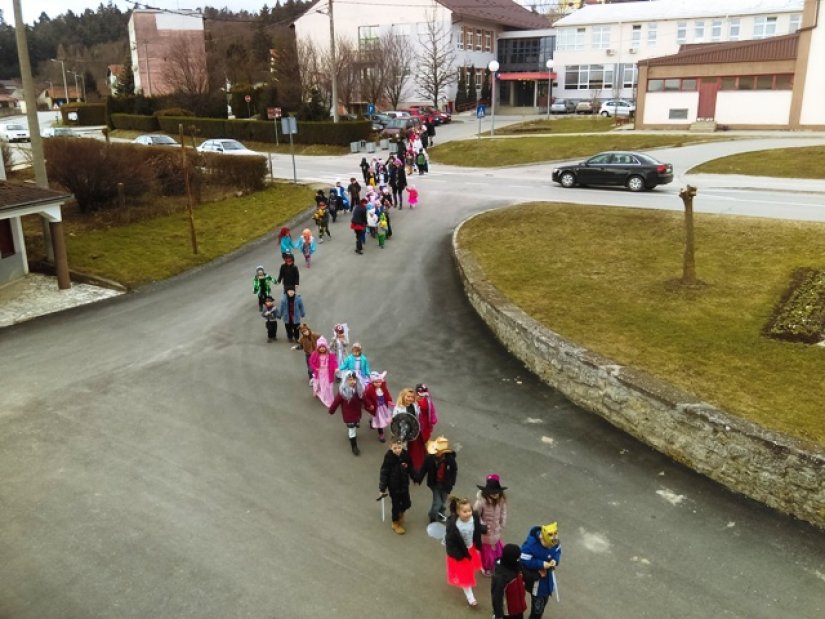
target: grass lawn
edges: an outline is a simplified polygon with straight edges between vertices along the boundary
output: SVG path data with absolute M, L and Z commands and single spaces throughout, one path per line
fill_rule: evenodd
M 789 281 L 792 270 L 799 266 L 823 267 L 825 260 L 825 224 L 705 215 L 696 216 L 697 275 L 707 286 L 688 291 L 672 284 L 681 276 L 683 244 L 683 215 L 675 212 L 597 207 L 544 202 L 495 211 L 475 219 L 462 229 L 461 244 L 471 249 L 492 282 L 521 308 L 551 329 L 622 364 L 638 367 L 734 414 L 787 434 L 825 444 L 825 390 L 821 389 L 825 368 L 825 348 L 769 340 L 759 333 Z
M 684 144 L 729 138 L 719 138 L 697 135 L 664 134 L 660 135 L 617 132 L 607 134 L 530 137 L 491 139 L 474 139 L 450 142 L 436 146 L 428 150 L 432 160 L 437 163 L 475 167 L 491 167 L 564 160 L 587 157 L 606 150 L 643 150 L 662 147 L 680 146 Z
M 194 212 L 199 248 L 199 255 L 192 254 L 188 218 L 179 200 L 173 203 L 175 212 L 150 218 L 131 224 L 98 226 L 88 217 L 82 218 L 69 212 L 64 220 L 69 264 L 75 270 L 112 279 L 131 288 L 163 279 L 214 259 L 272 231 L 313 203 L 314 190 L 307 186 L 288 184 L 275 184 L 260 192 L 241 197 L 229 197 L 198 206 Z M 33 247 L 41 246 L 38 222 L 28 222 L 26 229 L 32 233 Z
M 690 170 L 690 173 L 731 174 L 792 178 L 825 179 L 825 147 L 802 147 L 750 152 L 733 155 L 713 160 L 702 164 Z
M 590 115 L 586 116 L 572 116 L 543 118 L 506 126 L 495 131 L 499 134 L 506 135 L 520 135 L 532 133 L 553 134 L 576 133 L 590 133 L 607 132 L 616 127 L 614 119 L 597 116 Z
M 317 156 L 346 154 L 350 152 L 349 146 L 326 145 L 320 144 L 299 144 L 295 143 L 294 150 L 295 155 L 313 155 Z M 286 154 L 291 153 L 288 138 L 281 137 L 280 144 L 250 141 L 241 141 L 248 148 L 256 151 Z M 145 132 L 126 130 L 114 130 L 110 133 L 110 137 L 131 140 Z M 195 138 L 195 145 L 203 143 L 204 138 Z M 192 145 L 192 138 L 187 136 L 186 141 L 187 145 Z M 178 142 L 180 137 L 176 134 L 171 136 Z

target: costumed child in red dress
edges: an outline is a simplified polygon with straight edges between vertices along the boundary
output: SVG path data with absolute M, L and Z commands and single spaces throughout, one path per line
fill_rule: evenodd
M 367 409 L 374 415 L 370 425 L 378 431 L 378 441 L 385 442 L 385 438 L 384 429 L 392 422 L 393 410 L 394 405 L 391 394 L 386 384 L 385 379 L 387 372 L 380 373 L 374 370 L 370 374 L 371 383 L 365 388 L 364 397 L 367 403 Z
M 339 407 L 341 408 L 343 420 L 347 427 L 348 435 L 352 451 L 356 457 L 361 453 L 357 444 L 357 429 L 360 425 L 362 410 L 364 405 L 363 394 L 364 389 L 354 372 L 349 371 L 344 373 L 338 392 L 328 410 L 330 415 L 334 414 Z
M 438 420 L 435 405 L 426 384 L 421 383 L 416 386 L 415 392 L 416 402 L 418 409 L 418 417 L 420 429 L 420 433 L 416 441 L 419 445 L 415 447 L 408 446 L 415 468 L 420 470 L 426 455 L 426 446 L 432 435 L 435 426 Z
M 476 584 L 475 572 L 482 570 L 480 551 L 481 547 L 481 535 L 486 532 L 486 528 L 481 522 L 477 513 L 473 511 L 469 498 L 450 497 L 450 515 L 447 521 L 444 541 L 447 555 L 447 578 L 448 584 L 461 588 L 470 607 L 476 607 L 478 603 L 474 595 L 473 588 Z
M 421 469 L 426 455 L 426 441 L 421 437 L 425 430 L 423 426 L 425 422 L 421 415 L 419 407 L 416 401 L 416 395 L 413 389 L 407 388 L 403 388 L 398 394 L 395 406 L 393 412 L 393 418 L 400 413 L 406 412 L 415 417 L 419 424 L 419 432 L 415 439 L 407 440 L 407 448 L 414 468 L 417 471 Z M 429 437 L 429 427 L 427 427 L 427 433 Z
M 334 399 L 334 385 L 337 368 L 337 361 L 335 355 L 331 354 L 326 339 L 322 336 L 318 338 L 315 351 L 310 356 L 309 362 L 313 375 L 313 394 L 327 407 L 331 406 Z

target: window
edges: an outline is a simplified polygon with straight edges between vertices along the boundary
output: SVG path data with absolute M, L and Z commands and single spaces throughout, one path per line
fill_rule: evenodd
M 483 51 L 483 32 L 480 28 L 475 30 L 476 35 L 475 42 L 475 51 Z
M 678 91 L 681 89 L 681 79 L 665 79 L 664 82 L 664 90 L 669 92 Z
M 757 76 L 756 81 L 756 90 L 773 90 L 773 75 L 765 75 L 763 76 Z
M 741 76 L 738 80 L 738 90 L 754 90 L 754 80 L 755 82 L 754 76 Z
M 782 74 L 776 76 L 774 89 L 779 90 L 791 90 L 793 87 L 793 76 L 790 74 Z
M 637 69 L 636 65 L 623 65 L 623 75 L 622 84 L 623 88 L 635 88 L 637 81 Z
M 606 88 L 612 88 L 614 78 L 613 65 L 569 65 L 565 67 L 565 89 L 574 90 L 600 90 Z
M 464 49 L 465 27 L 461 25 L 460 30 L 460 34 L 457 43 L 457 49 L 462 50 Z
M 631 43 L 630 47 L 633 48 L 638 49 L 641 45 L 642 25 L 632 25 Z
M 11 225 L 11 221 L 8 219 L 0 220 L 0 258 L 6 258 L 15 255 L 16 253 Z
M 688 116 L 688 108 L 669 108 L 669 114 L 668 118 L 672 120 L 687 120 Z
M 556 46 L 556 50 L 579 51 L 584 50 L 585 28 L 562 28 L 557 31 Z
M 705 37 L 705 25 L 704 21 L 694 21 L 694 42 L 703 42 Z
M 493 32 L 489 30 L 484 30 L 484 52 L 492 52 L 492 38 Z
M 736 85 L 737 79 L 734 77 L 722 77 L 721 82 L 720 89 L 724 91 L 736 90 Z
M 596 49 L 608 49 L 610 46 L 610 26 L 592 26 L 591 33 L 592 47 Z
M 392 33 L 396 36 L 402 37 L 406 37 L 410 35 L 411 31 L 410 24 L 392 24 Z
M 659 92 L 663 91 L 664 87 L 664 81 L 660 79 L 654 79 L 648 81 L 647 86 L 647 92 Z
M 686 42 L 687 38 L 687 22 L 677 22 L 677 34 L 676 32 L 677 43 L 682 44 Z
M 677 91 L 684 91 L 688 92 L 697 90 L 697 79 L 693 78 L 688 78 L 684 79 L 671 79 L 665 80 L 661 79 L 649 80 L 647 86 L 647 92 L 659 92 L 666 91 L 670 92 Z
M 728 40 L 733 41 L 738 41 L 740 37 L 740 18 L 735 18 L 730 20 L 728 27 Z
M 682 91 L 697 91 L 697 79 L 682 79 L 681 88 Z
M 713 20 L 711 27 L 711 41 L 721 41 L 722 37 L 722 30 L 723 24 L 722 20 Z
M 760 39 L 770 37 L 776 35 L 776 27 L 777 17 L 773 16 L 762 16 L 754 18 L 754 24 L 753 39 Z
M 464 46 L 467 51 L 473 51 L 474 28 L 465 28 L 465 41 Z
M 802 14 L 794 14 L 789 17 L 789 31 L 788 29 L 789 34 L 793 34 L 800 28 L 801 24 Z
M 647 43 L 648 47 L 655 47 L 657 42 L 657 24 L 653 23 L 648 24 L 647 37 Z
M 361 26 L 358 28 L 359 44 L 359 51 L 363 52 L 377 49 L 379 46 L 379 26 L 375 25 L 373 26 Z

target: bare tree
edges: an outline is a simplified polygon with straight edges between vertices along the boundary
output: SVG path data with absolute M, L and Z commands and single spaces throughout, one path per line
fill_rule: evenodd
M 205 95 L 209 93 L 209 78 L 204 54 L 189 40 L 185 38 L 178 38 L 170 44 L 163 69 L 162 78 L 169 90 L 189 96 Z
M 431 101 L 435 107 L 439 107 L 439 101 L 450 83 L 456 79 L 456 73 L 454 66 L 456 56 L 451 39 L 451 32 L 444 23 L 436 21 L 435 14 L 430 13 L 425 24 L 425 32 L 419 34 L 421 49 L 416 60 L 419 70 L 416 76 L 416 80 L 419 95 Z
M 331 92 L 331 85 L 330 74 L 325 72 L 324 61 L 316 46 L 309 39 L 303 39 L 297 42 L 297 56 L 300 79 L 301 100 L 304 102 L 309 101 L 312 90 L 317 89 L 321 94 L 324 100 L 328 100 Z
M 351 112 L 350 108 L 359 93 L 359 75 L 358 50 L 354 42 L 350 38 L 343 37 L 336 40 L 336 65 L 335 70 L 337 82 L 337 93 L 341 103 Z M 326 60 L 328 67 L 331 62 L 331 55 L 327 55 Z
M 415 60 L 414 50 L 408 36 L 398 35 L 388 33 L 382 40 L 381 44 L 384 75 L 383 80 L 383 94 L 390 104 L 392 109 L 396 109 L 404 94 L 405 85 L 412 74 L 413 64 Z

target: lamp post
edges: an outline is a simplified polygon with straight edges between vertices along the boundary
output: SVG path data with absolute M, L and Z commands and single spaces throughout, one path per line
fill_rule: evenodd
M 491 130 L 490 135 L 493 136 L 495 127 L 495 117 L 496 95 L 496 73 L 499 69 L 500 65 L 498 61 L 494 59 L 488 65 L 488 69 L 491 74 Z
M 63 60 L 50 59 L 51 62 L 58 62 L 61 64 L 64 87 L 65 103 L 69 103 L 69 98 L 68 91 L 66 75 L 65 64 Z
M 74 78 L 76 91 L 76 98 L 80 98 L 81 96 L 79 77 L 79 75 L 76 71 L 72 70 L 71 69 L 70 74 L 71 72 Z
M 548 70 L 548 92 L 547 115 L 548 119 L 550 118 L 552 99 L 552 90 L 553 68 L 553 59 L 548 59 L 545 65 Z

